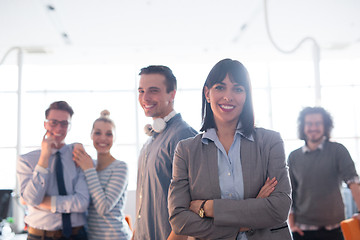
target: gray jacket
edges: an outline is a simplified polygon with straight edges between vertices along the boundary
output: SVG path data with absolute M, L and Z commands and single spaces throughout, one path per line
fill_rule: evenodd
M 176 148 L 173 165 L 173 179 L 169 191 L 169 212 L 172 229 L 178 234 L 191 236 L 201 239 L 235 239 L 241 226 L 252 229 L 246 233 L 248 240 L 275 240 L 292 239 L 286 222 L 291 204 L 291 190 L 288 169 L 286 165 L 283 142 L 278 132 L 257 128 L 253 132 L 254 142 L 242 137 L 240 150 L 244 185 L 244 200 L 237 200 L 221 199 L 221 194 L 218 175 L 217 148 L 214 143 L 205 144 L 201 142 L 202 134 L 197 135 L 196 137 L 181 141 Z M 199 199 L 214 199 L 214 218 L 201 218 L 189 209 L 190 201 Z M 268 177 L 276 177 L 278 182 L 273 193 L 269 197 L 262 199 L 255 199 Z

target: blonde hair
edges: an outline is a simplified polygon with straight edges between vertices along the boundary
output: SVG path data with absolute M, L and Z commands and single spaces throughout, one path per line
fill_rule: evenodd
M 110 112 L 109 111 L 105 109 L 106 110 L 102 110 L 100 114 L 100 117 L 95 120 L 93 124 L 93 128 L 91 129 L 94 129 L 94 126 L 96 122 L 101 121 L 108 123 L 110 123 L 115 130 L 115 125 L 113 121 L 109 116 L 110 116 Z
M 110 112 L 109 111 L 105 109 L 106 110 L 101 111 L 100 116 L 100 118 L 109 118 Z

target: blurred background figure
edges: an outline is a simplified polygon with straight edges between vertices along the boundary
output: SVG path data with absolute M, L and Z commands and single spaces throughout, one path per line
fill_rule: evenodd
M 292 195 L 293 199 L 292 210 L 289 217 L 289 224 L 295 240 L 341 240 L 343 237 L 340 227 L 340 222 L 345 219 L 344 212 L 344 206 L 341 191 L 341 185 L 344 181 L 351 191 L 353 197 L 358 208 L 360 207 L 360 195 L 359 178 L 355 168 L 355 165 L 348 151 L 342 144 L 330 141 L 331 132 L 333 128 L 333 121 L 331 115 L 323 107 L 306 107 L 300 113 L 298 119 L 298 134 L 300 139 L 305 141 L 305 145 L 292 152 L 289 156 L 288 161 L 292 187 Z

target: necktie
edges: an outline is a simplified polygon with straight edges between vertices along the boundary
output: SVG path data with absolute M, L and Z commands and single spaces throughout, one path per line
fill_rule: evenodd
M 60 195 L 67 195 L 65 187 L 63 171 L 63 167 L 62 165 L 60 151 L 56 152 L 56 173 L 58 189 Z M 70 237 L 72 230 L 71 224 L 70 213 L 62 213 L 62 223 L 63 227 L 62 232 L 63 230 L 63 235 L 68 238 Z

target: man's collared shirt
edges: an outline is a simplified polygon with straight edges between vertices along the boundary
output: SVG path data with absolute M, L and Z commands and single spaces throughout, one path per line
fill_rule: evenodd
M 40 156 L 41 150 L 36 150 L 20 156 L 17 168 L 17 174 L 19 178 L 21 195 L 29 209 L 28 214 L 25 218 L 25 222 L 30 226 L 34 228 L 51 231 L 52 230 L 58 230 L 62 228 L 62 213 L 71 213 L 71 221 L 73 227 L 86 225 L 85 213 L 88 207 L 90 199 L 87 186 L 83 172 L 79 167 L 76 167 L 72 157 L 72 145 L 65 145 L 60 149 L 53 152 L 49 159 L 49 165 L 47 169 L 37 165 Z M 56 153 L 58 150 L 61 155 L 61 160 L 64 167 L 64 179 L 67 195 L 63 196 L 59 195 L 58 191 L 55 168 Z M 40 204 L 45 196 L 51 196 L 51 210 L 41 209 L 35 206 Z

